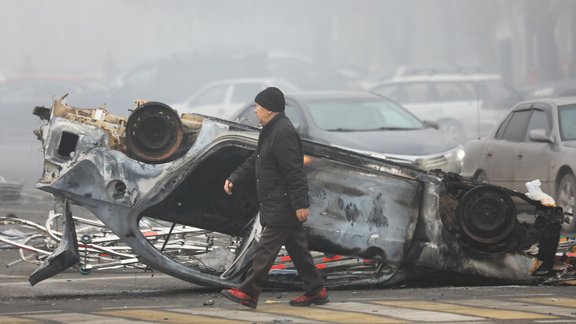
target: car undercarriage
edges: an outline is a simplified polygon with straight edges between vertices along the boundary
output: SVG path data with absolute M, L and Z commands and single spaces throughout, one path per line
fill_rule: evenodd
M 79 241 L 70 205 L 77 205 L 87 209 L 130 249 L 130 255 L 146 266 L 191 283 L 214 287 L 232 287 L 240 282 L 248 269 L 261 231 L 255 187 L 238 187 L 230 197 L 222 189 L 225 179 L 255 150 L 259 131 L 255 128 L 204 115 L 178 113 L 167 105 L 156 102 L 139 102 L 128 118 L 113 115 L 103 108 L 78 108 L 65 104 L 65 96 L 54 101 L 51 108 L 36 107 L 33 113 L 43 120 L 43 125 L 34 132 L 42 143 L 44 152 L 44 170 L 35 187 L 54 195 L 56 212 L 65 223 L 60 244 L 28 280 L 33 285 L 81 262 L 81 248 L 96 247 L 95 237 L 83 236 Z M 303 140 L 305 171 L 309 182 L 310 216 L 305 226 L 316 263 L 328 287 L 371 286 L 392 286 L 415 276 L 438 276 L 456 274 L 480 280 L 492 279 L 518 283 L 559 282 L 573 275 L 572 263 L 565 263 L 561 278 L 555 270 L 561 225 L 565 217 L 560 207 L 548 207 L 527 198 L 524 194 L 438 170 L 424 171 L 413 166 L 364 155 L 353 151 Z M 282 250 L 268 276 L 269 287 L 291 287 L 300 285 L 297 272 Z M 532 209 L 520 213 L 515 206 L 518 199 L 528 202 Z M 163 231 L 150 232 L 144 223 L 162 224 Z

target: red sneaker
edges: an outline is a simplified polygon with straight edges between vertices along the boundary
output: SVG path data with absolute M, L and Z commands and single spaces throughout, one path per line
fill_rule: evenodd
M 227 298 L 233 301 L 241 304 L 247 307 L 254 309 L 256 309 L 258 300 L 258 297 L 252 297 L 238 289 L 234 288 L 230 289 L 225 289 L 221 290 L 221 294 Z
M 308 306 L 312 304 L 321 305 L 325 304 L 329 302 L 328 296 L 326 288 L 322 288 L 322 290 L 316 294 L 311 296 L 306 295 L 302 295 L 297 297 L 290 300 L 290 305 L 293 306 Z

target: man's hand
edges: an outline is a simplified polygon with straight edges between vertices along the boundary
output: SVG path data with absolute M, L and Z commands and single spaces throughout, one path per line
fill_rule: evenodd
M 233 194 L 232 193 L 233 184 L 229 179 L 225 180 L 224 189 L 225 192 L 229 195 Z
M 296 210 L 296 216 L 300 222 L 304 222 L 307 220 L 309 213 L 309 209 L 307 208 L 304 208 Z

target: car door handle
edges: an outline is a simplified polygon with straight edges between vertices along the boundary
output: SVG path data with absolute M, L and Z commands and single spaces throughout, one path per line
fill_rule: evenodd
M 523 156 L 523 154 L 517 154 L 516 157 L 517 159 L 521 159 Z
M 492 153 L 490 152 L 488 153 L 486 153 L 486 155 L 488 158 L 492 157 Z

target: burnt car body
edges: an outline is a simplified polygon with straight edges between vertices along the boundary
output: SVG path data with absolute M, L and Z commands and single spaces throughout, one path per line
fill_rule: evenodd
M 195 284 L 217 287 L 230 287 L 240 282 L 248 267 L 261 231 L 254 188 L 238 188 L 231 197 L 222 190 L 223 180 L 255 150 L 259 133 L 256 128 L 207 116 L 184 114 L 180 116 L 166 104 L 150 102 L 139 105 L 127 119 L 109 114 L 105 109 L 78 109 L 64 103 L 62 99 L 54 101 L 52 108 L 37 107 L 34 113 L 46 122 L 35 132 L 43 144 L 45 158 L 43 175 L 35 187 L 53 194 L 56 199 L 55 210 L 64 215 L 66 229 L 60 246 L 28 279 L 33 285 L 78 262 L 78 247 L 69 206 L 71 202 L 88 209 L 134 251 L 142 263 L 167 274 Z M 305 224 L 310 240 L 310 249 L 327 257 L 344 256 L 348 262 L 334 268 L 320 269 L 328 287 L 396 285 L 415 273 L 451 273 L 529 283 L 550 278 L 534 276 L 534 271 L 547 274 L 558 245 L 559 230 L 563 217 L 561 208 L 546 207 L 515 192 L 492 185 L 482 185 L 452 173 L 422 170 L 407 164 L 402 164 L 304 140 L 305 168 L 310 187 L 310 217 Z M 207 243 L 199 250 L 183 250 L 172 253 L 149 243 L 138 226 L 143 217 L 171 223 L 179 228 L 192 227 L 206 231 Z M 268 279 L 270 286 L 299 286 L 297 273 L 274 267 Z M 534 206 L 531 221 L 519 221 L 513 199 L 525 200 Z M 175 236 L 165 242 L 183 238 Z

